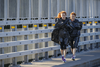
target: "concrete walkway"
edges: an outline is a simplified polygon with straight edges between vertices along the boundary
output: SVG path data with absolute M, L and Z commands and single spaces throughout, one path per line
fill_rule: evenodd
M 60 56 L 56 58 L 51 58 L 47 60 L 44 60 L 36 62 L 32 62 L 29 64 L 22 64 L 19 66 L 24 67 L 91 67 L 95 65 L 96 65 L 100 64 L 100 48 L 96 49 L 90 51 L 87 51 L 79 53 L 76 54 L 76 61 L 72 61 L 71 58 L 71 53 L 69 56 L 68 54 L 66 58 L 67 62 L 65 63 L 64 64 L 61 60 L 61 56 Z M 96 66 L 96 67 L 97 67 L 98 66 Z

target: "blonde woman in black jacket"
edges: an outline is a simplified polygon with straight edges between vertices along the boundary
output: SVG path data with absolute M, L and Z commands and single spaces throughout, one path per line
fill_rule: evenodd
M 80 20 L 74 18 L 76 18 L 76 13 L 72 12 L 70 15 L 71 23 L 72 21 L 73 30 L 70 34 L 70 37 L 69 44 L 71 47 L 72 54 L 73 54 L 71 58 L 73 59 L 71 60 L 75 60 L 75 57 L 76 49 L 78 46 L 78 44 L 80 36 L 80 31 L 82 28 L 82 23 L 78 21 Z

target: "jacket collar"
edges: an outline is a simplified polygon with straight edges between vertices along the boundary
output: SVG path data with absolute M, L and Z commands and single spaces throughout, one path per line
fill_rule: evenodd
M 71 22 L 74 22 L 76 21 L 76 19 L 73 21 Z
M 67 21 L 69 19 L 66 17 L 65 21 Z M 64 20 L 62 18 L 59 19 Z

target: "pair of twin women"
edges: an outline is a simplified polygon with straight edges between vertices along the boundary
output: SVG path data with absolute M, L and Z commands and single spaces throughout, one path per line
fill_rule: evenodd
M 65 11 L 61 11 L 61 13 L 60 11 L 55 19 L 56 25 L 55 23 L 55 28 L 58 29 L 59 29 L 58 39 L 59 41 L 61 54 L 62 56 L 62 61 L 65 62 L 66 62 L 66 48 L 68 45 L 68 43 L 71 47 L 72 56 L 71 59 L 74 60 L 75 60 L 75 55 L 76 49 L 78 46 L 79 39 L 80 35 L 80 31 L 82 28 L 82 23 L 78 21 L 80 20 L 76 19 L 76 13 L 72 12 L 70 15 L 70 18 L 65 17 L 67 16 L 67 13 Z

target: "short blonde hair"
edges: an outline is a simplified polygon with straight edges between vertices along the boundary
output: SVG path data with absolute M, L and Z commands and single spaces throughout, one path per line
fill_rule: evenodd
M 71 12 L 70 15 L 71 17 L 71 15 L 75 15 L 76 17 L 76 13 L 75 12 Z

